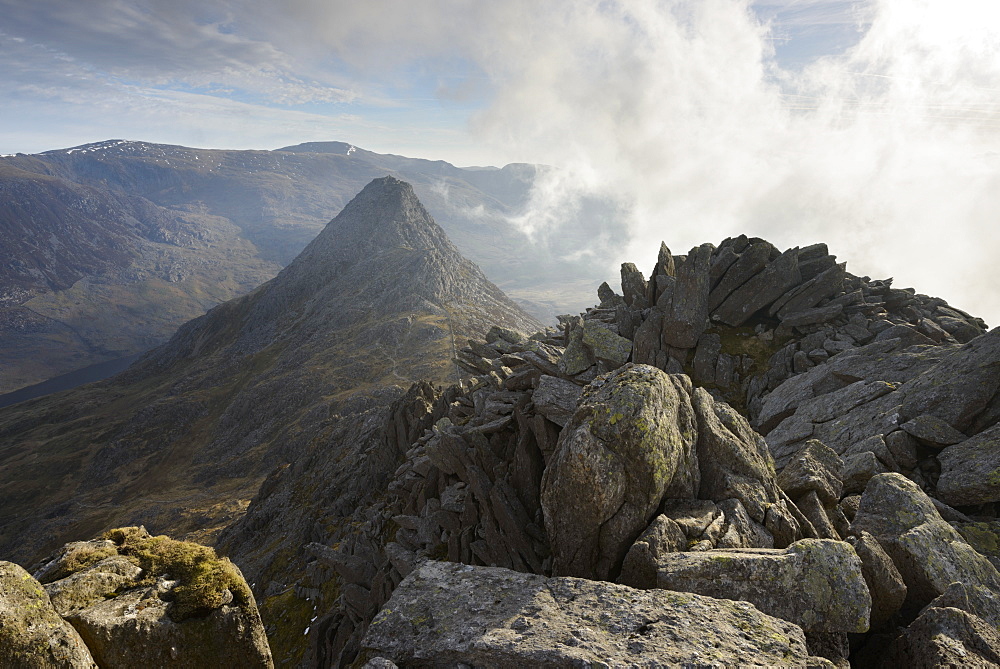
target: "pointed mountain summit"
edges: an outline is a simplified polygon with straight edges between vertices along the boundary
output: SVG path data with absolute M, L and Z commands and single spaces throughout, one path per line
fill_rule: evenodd
M 480 336 L 493 324 L 530 333 L 541 328 L 459 253 L 404 182 L 388 176 L 371 182 L 280 275 L 244 297 L 229 301 L 181 327 L 174 337 L 117 378 L 0 410 L 0 557 L 28 561 L 66 540 L 118 525 L 145 523 L 151 531 L 210 540 L 217 529 L 239 516 L 267 473 L 308 446 L 324 443 L 339 423 L 398 396 L 412 381 L 453 382 L 460 374 L 452 359 L 468 338 Z

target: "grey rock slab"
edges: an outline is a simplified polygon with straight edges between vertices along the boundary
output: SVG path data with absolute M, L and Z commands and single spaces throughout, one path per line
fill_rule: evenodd
M 640 270 L 632 263 L 622 263 L 621 268 L 621 281 L 623 297 L 626 305 L 636 309 L 643 309 L 649 306 L 646 296 L 647 288 L 647 283 Z
M 841 473 L 843 462 L 838 454 L 818 440 L 810 439 L 794 456 L 778 476 L 777 481 L 780 488 L 792 498 L 796 499 L 814 490 L 825 505 L 839 502 L 842 490 Z
M 709 309 L 713 310 L 720 306 L 731 293 L 748 281 L 766 267 L 774 247 L 765 241 L 752 245 L 741 253 L 737 259 L 729 265 L 728 269 L 711 291 L 709 298 Z
M 402 666 L 486 666 L 504 669 L 562 666 L 651 666 L 756 664 L 833 666 L 826 661 L 809 657 L 802 630 L 790 623 L 761 613 L 749 603 L 720 600 L 687 593 L 632 589 L 622 585 L 571 578 L 548 578 L 501 569 L 430 561 L 401 582 L 365 634 L 361 646 Z
M 720 513 L 718 506 L 710 500 L 692 499 L 668 499 L 663 502 L 663 514 L 678 524 L 688 539 L 695 539 L 701 536 L 712 522 L 717 519 Z
M 693 362 L 693 377 L 699 384 L 711 384 L 716 382 L 716 368 L 721 350 L 721 337 L 717 334 L 706 333 L 699 338 Z
M 971 435 L 975 433 L 974 424 L 975 418 L 990 402 L 1000 389 L 1000 328 L 996 328 L 986 334 L 956 348 L 930 372 L 908 382 L 904 387 L 906 399 L 903 405 L 903 415 L 907 420 L 925 414 L 933 415 L 960 431 Z
M 795 500 L 795 504 L 801 512 L 810 522 L 815 530 L 817 538 L 841 540 L 841 536 L 834 526 L 815 490 L 812 490 Z
M 788 327 L 799 327 L 824 323 L 834 320 L 843 313 L 843 307 L 840 305 L 828 305 L 830 306 L 818 307 L 789 313 L 781 319 L 782 324 Z
M 991 561 L 1000 570 L 1000 521 L 994 520 L 992 521 L 969 521 L 951 522 L 951 524 L 976 551 Z
M 538 386 L 534 391 L 532 397 L 536 410 L 550 420 L 561 426 L 565 426 L 576 409 L 582 391 L 581 387 L 569 381 L 551 376 L 544 375 L 539 378 Z
M 842 263 L 828 269 L 797 287 L 775 302 L 769 310 L 772 315 L 776 315 L 784 322 L 794 314 L 807 311 L 819 304 L 822 300 L 835 294 L 841 290 L 846 273 L 846 264 Z M 838 308 L 842 311 L 843 305 L 839 304 L 829 305 Z M 802 259 L 801 253 L 799 257 L 800 263 Z
M 0 667 L 9 668 L 43 669 L 53 667 L 80 669 L 97 669 L 98 666 L 78 632 L 58 614 L 41 584 L 20 566 L 13 563 L 0 561 Z
M 706 326 L 709 312 L 710 262 L 713 245 L 704 244 L 691 250 L 683 262 L 676 266 L 676 285 L 674 289 L 670 310 L 665 312 L 662 325 L 663 341 L 667 345 L 682 349 L 693 348 Z
M 656 366 L 657 353 L 660 351 L 663 311 L 657 307 L 650 309 L 648 315 L 636 329 L 633 344 L 633 362 L 640 364 L 645 364 Z
M 682 381 L 650 366 L 630 364 L 597 379 L 585 389 L 575 413 L 560 434 L 555 452 L 549 460 L 541 482 L 541 501 L 546 529 L 553 551 L 553 573 L 603 579 L 619 567 L 635 537 L 648 526 L 662 500 L 678 479 L 683 482 L 675 497 L 692 496 L 697 487 L 698 465 L 695 448 L 696 424 L 687 389 Z
M 962 318 L 957 318 L 944 316 L 937 319 L 938 324 L 951 335 L 960 343 L 967 343 L 984 333 L 981 329 Z
M 741 325 L 762 308 L 767 307 L 789 289 L 801 281 L 798 265 L 797 249 L 790 249 L 767 265 L 764 269 L 731 293 L 722 304 L 712 312 L 712 319 L 733 326 Z
M 958 506 L 983 504 L 1000 500 L 1000 423 L 957 445 L 947 447 L 938 454 L 941 471 L 937 486 L 937 496 L 945 503 Z
M 860 493 L 864 491 L 869 480 L 879 474 L 886 473 L 887 469 L 871 451 L 865 451 L 845 457 L 842 471 L 843 493 L 848 494 Z
M 724 531 L 715 543 L 715 547 L 720 549 L 735 548 L 774 548 L 774 539 L 770 532 L 761 524 L 751 518 L 739 500 L 733 499 L 720 501 L 718 506 L 724 516 Z
M 868 631 L 871 599 L 863 577 L 861 561 L 850 544 L 835 540 L 803 539 L 784 549 L 711 550 L 698 553 L 671 553 L 661 556 L 657 573 L 657 588 L 750 602 L 769 615 L 793 622 L 804 629 L 841 632 L 863 632 Z
M 567 346 L 559 360 L 558 367 L 560 373 L 569 376 L 577 375 L 595 364 L 596 360 L 591 350 L 583 342 L 584 331 L 582 325 L 578 325 L 569 331 Z
M 901 429 L 930 447 L 938 449 L 965 441 L 968 437 L 954 428 L 942 419 L 932 415 L 922 414 L 902 424 Z

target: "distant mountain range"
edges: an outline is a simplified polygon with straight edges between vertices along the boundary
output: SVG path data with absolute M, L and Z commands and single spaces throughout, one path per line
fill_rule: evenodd
M 219 303 L 245 293 L 270 278 L 295 257 L 368 181 L 389 174 L 406 180 L 458 247 L 535 316 L 549 319 L 556 313 L 581 309 L 594 287 L 581 263 L 553 262 L 542 249 L 530 246 L 510 220 L 523 209 L 539 167 L 519 164 L 498 168 L 458 168 L 449 163 L 378 154 L 342 142 L 315 142 L 268 151 L 238 151 L 199 149 L 121 140 L 111 140 L 68 149 L 0 158 L 0 252 L 9 260 L 0 269 L 0 393 L 12 391 L 71 371 L 140 353 L 166 340 L 179 325 Z M 557 295 L 540 291 L 557 274 L 563 276 Z

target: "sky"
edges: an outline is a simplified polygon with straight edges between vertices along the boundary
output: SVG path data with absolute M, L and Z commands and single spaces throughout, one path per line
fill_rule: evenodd
M 0 0 L 0 153 L 36 152 L 114 138 L 218 148 L 272 148 L 308 141 L 339 140 L 377 151 L 479 166 L 526 162 L 548 165 L 526 209 L 513 217 L 529 243 L 546 245 L 555 255 L 589 262 L 612 278 L 622 260 L 651 268 L 662 239 L 676 252 L 741 233 L 763 237 L 782 248 L 824 241 L 852 271 L 940 297 L 997 325 L 1000 319 L 1000 110 L 1000 4 L 992 0 L 434 0 L 285 0 Z

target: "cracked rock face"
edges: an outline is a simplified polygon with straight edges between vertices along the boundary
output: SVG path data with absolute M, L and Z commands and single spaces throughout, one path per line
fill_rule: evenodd
M 408 576 L 398 587 L 370 627 L 362 643 L 368 654 L 387 658 L 401 665 L 464 665 L 500 667 L 597 666 L 731 665 L 748 661 L 768 665 L 806 664 L 832 667 L 825 659 L 810 658 L 801 629 L 793 624 L 761 613 L 753 605 L 684 593 L 636 590 L 620 585 L 573 578 L 548 578 L 501 569 L 430 561 Z

